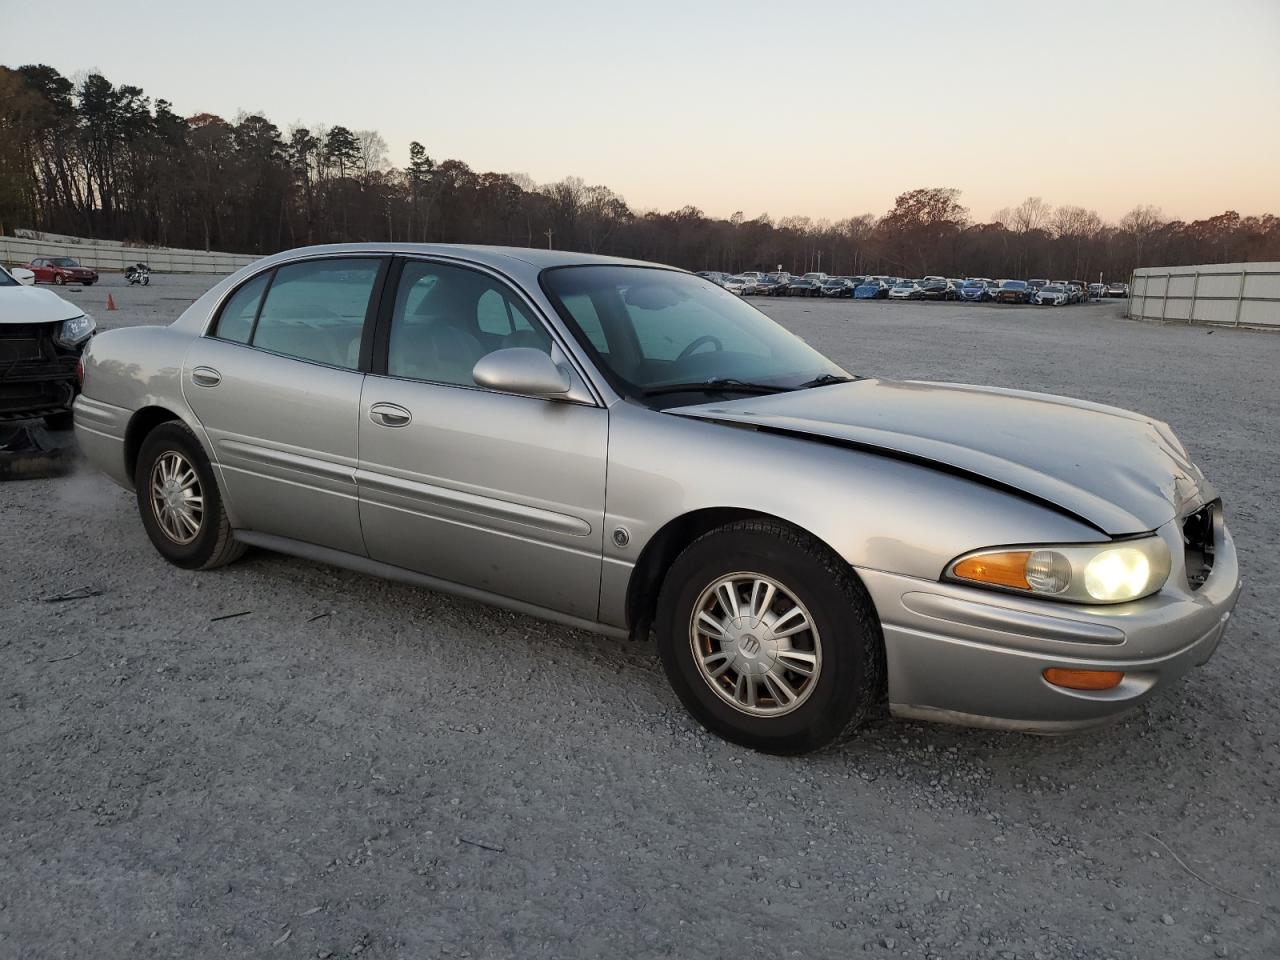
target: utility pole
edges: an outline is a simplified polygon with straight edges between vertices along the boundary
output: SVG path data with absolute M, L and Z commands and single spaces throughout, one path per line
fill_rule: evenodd
M 552 249 L 552 241 L 553 231 L 550 227 L 545 232 L 547 239 L 548 245 L 548 249 Z

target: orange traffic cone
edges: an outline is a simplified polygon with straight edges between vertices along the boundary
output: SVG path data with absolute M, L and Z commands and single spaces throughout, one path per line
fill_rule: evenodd
M 109 292 L 106 308 L 109 311 L 113 311 L 117 309 L 112 296 Z

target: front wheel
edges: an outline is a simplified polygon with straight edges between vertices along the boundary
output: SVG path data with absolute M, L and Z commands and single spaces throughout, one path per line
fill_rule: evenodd
M 885 666 L 882 632 L 871 599 L 848 565 L 827 547 L 804 532 L 776 521 L 753 520 L 734 523 L 705 534 L 684 550 L 671 567 L 661 590 L 656 621 L 658 650 L 670 683 L 687 709 L 704 727 L 728 740 L 768 753 L 797 754 L 822 748 L 851 731 L 883 700 Z
M 55 274 L 52 282 L 56 285 L 62 285 L 65 283 L 65 279 L 63 275 L 59 274 Z
M 143 441 L 134 476 L 137 502 L 144 527 L 157 551 L 174 565 L 187 569 L 210 569 L 230 563 L 243 554 L 245 547 L 233 538 L 210 462 L 194 434 L 183 423 L 172 421 L 157 426 Z

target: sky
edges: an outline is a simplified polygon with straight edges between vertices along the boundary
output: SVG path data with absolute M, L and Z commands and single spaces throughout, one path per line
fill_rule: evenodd
M 646 0 L 640 3 L 547 1 L 457 3 L 311 0 L 306 2 L 176 1 L 128 6 L 64 0 L 35 17 L 28 2 L 0 0 L 0 64 L 48 63 L 70 77 L 91 69 L 171 101 L 180 114 L 261 112 L 279 126 L 333 124 L 381 132 L 394 165 L 406 163 L 410 141 L 420 140 L 434 159 L 459 158 L 476 170 L 527 174 L 540 184 L 572 175 L 609 186 L 638 211 L 696 206 L 711 215 L 841 217 L 887 211 L 898 193 L 917 187 L 954 186 L 977 220 L 1031 196 L 1091 208 L 1112 221 L 1137 204 L 1154 204 L 1170 217 L 1195 220 L 1233 208 L 1244 215 L 1280 211 L 1280 0 L 807 0 L 803 3 Z

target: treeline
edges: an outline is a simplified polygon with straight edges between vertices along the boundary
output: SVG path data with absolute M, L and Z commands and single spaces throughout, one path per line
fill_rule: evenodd
M 47 65 L 0 67 L 0 233 L 20 227 L 137 243 L 261 254 L 310 243 L 383 240 L 511 244 L 603 253 L 663 262 L 693 269 L 784 269 L 795 272 L 974 275 L 994 277 L 1126 278 L 1134 266 L 1280 259 L 1280 217 L 1243 217 L 1232 211 L 1198 222 L 1167 221 L 1155 207 L 1138 206 L 1112 225 L 1084 206 L 1051 207 L 1035 196 L 996 214 L 991 223 L 974 222 L 953 188 L 927 188 L 905 192 L 882 217 L 865 214 L 839 220 L 734 216 L 718 220 L 690 205 L 674 212 L 636 211 L 609 188 L 573 177 L 541 186 L 522 174 L 477 173 L 459 159 L 435 160 L 415 141 L 404 169 L 388 164 L 386 145 L 378 133 L 339 126 L 282 130 L 262 115 L 247 114 L 230 121 L 207 113 L 185 118 L 133 85 L 115 85 L 97 73 L 74 82 Z

